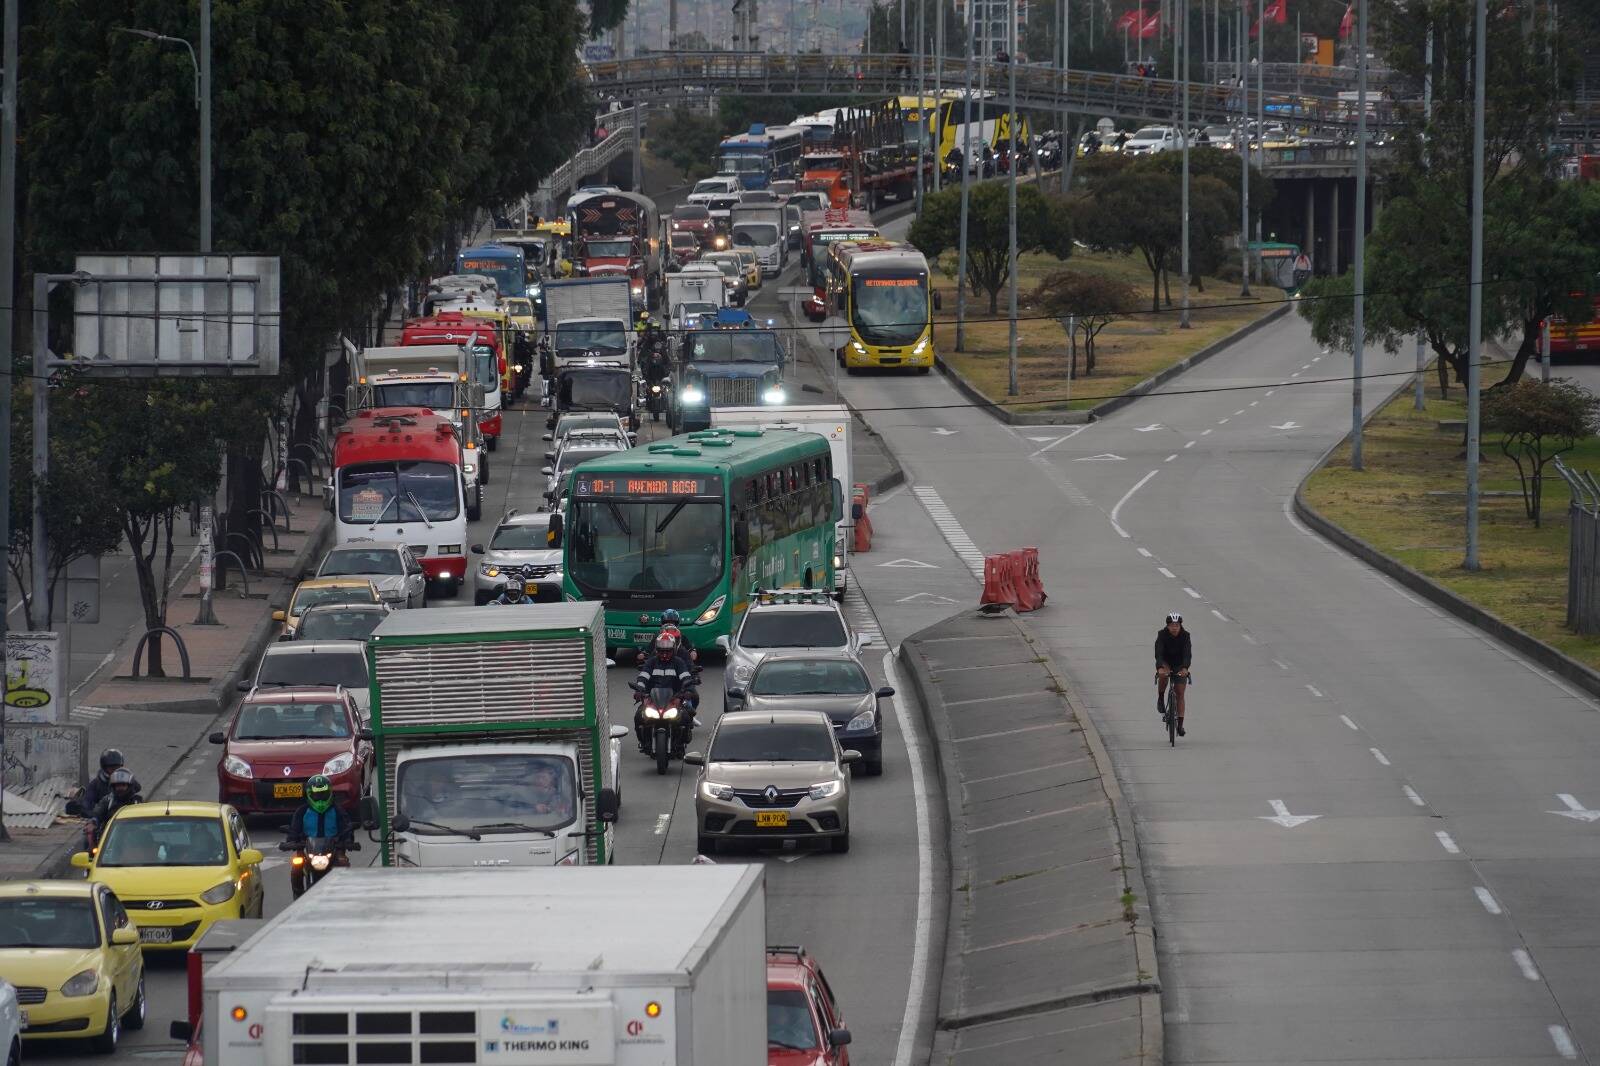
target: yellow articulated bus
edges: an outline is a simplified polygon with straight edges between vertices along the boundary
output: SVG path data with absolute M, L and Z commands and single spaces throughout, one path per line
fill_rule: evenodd
M 829 292 L 833 306 L 844 317 L 849 337 L 836 352 L 837 362 L 849 372 L 865 367 L 909 367 L 925 374 L 933 366 L 935 353 L 932 330 L 932 312 L 940 303 L 931 289 L 928 265 L 923 255 L 910 244 L 880 239 L 838 242 L 830 247 Z
M 973 153 L 978 155 L 985 144 L 995 151 L 1009 138 L 1007 123 L 1009 117 L 1003 102 L 992 89 L 981 93 L 973 89 L 970 110 L 965 102 L 964 91 L 951 89 L 938 94 L 900 96 L 890 101 L 890 107 L 898 110 L 902 120 L 904 143 L 915 145 L 920 124 L 927 132 L 927 148 L 941 164 L 948 159 L 953 149 L 965 149 L 968 139 L 963 125 L 970 120 L 972 127 L 970 142 Z M 1030 132 L 1024 115 L 1018 127 L 1018 140 L 1027 142 Z

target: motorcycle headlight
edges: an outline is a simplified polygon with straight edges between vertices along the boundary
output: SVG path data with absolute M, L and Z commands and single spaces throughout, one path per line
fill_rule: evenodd
M 709 781 L 703 781 L 700 786 L 702 794 L 707 798 L 724 801 L 734 799 L 734 790 L 732 786 L 720 784 Z
M 331 856 L 323 854 L 315 854 L 310 857 L 311 865 L 312 869 L 319 872 L 326 871 L 329 867 L 331 863 Z
M 693 404 L 705 401 L 705 394 L 703 390 L 694 386 L 689 386 L 681 390 L 680 398 L 683 402 Z
M 679 715 L 679 708 L 675 706 L 667 707 L 661 714 L 661 717 L 666 720 L 676 720 Z
M 489 563 L 480 564 L 479 571 L 482 576 L 490 578 L 498 577 L 501 573 L 500 569 L 497 565 Z
M 200 898 L 205 904 L 216 905 L 224 903 L 231 899 L 236 894 L 238 887 L 234 881 L 230 880 L 218 884 L 200 894 Z
M 858 341 L 852 341 L 851 346 L 860 354 L 867 355 L 867 348 Z
M 845 732 L 861 732 L 873 730 L 875 724 L 875 716 L 873 710 L 864 710 L 853 717 L 846 726 Z
M 726 601 L 726 596 L 719 596 L 701 615 L 696 618 L 695 624 L 703 625 L 714 621 L 718 616 Z
M 98 987 L 98 975 L 94 969 L 86 969 L 74 975 L 60 986 L 60 991 L 63 996 L 70 997 L 81 997 L 94 994 Z
M 809 798 L 816 800 L 825 800 L 839 795 L 842 790 L 842 783 L 837 780 L 814 783 L 809 790 Z
M 662 387 L 658 384 L 653 384 L 650 388 L 651 394 L 658 394 L 662 391 Z
M 660 710 L 652 705 L 646 704 L 643 709 L 644 717 L 648 719 L 658 719 L 662 716 Z
M 783 404 L 786 399 L 786 395 L 783 389 L 777 386 L 773 386 L 765 390 L 762 395 L 763 402 L 769 404 Z
M 334 775 L 342 773 L 350 769 L 354 762 L 354 752 L 346 752 L 335 756 L 326 762 L 323 768 L 323 775 Z
M 225 757 L 223 761 L 224 768 L 228 773 L 238 777 L 249 779 L 253 778 L 253 773 L 250 764 L 238 757 L 230 754 Z

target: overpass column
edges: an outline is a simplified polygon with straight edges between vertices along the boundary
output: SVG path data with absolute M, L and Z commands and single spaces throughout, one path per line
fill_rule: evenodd
M 1315 224 L 1316 192 L 1316 179 L 1312 178 L 1307 180 L 1304 233 L 1305 237 L 1302 251 L 1311 259 L 1314 273 L 1316 268 L 1316 251 L 1315 246 L 1316 228 Z
M 1331 207 L 1329 253 L 1330 274 L 1336 276 L 1340 273 L 1339 215 L 1340 203 L 1340 179 L 1333 179 L 1331 191 Z

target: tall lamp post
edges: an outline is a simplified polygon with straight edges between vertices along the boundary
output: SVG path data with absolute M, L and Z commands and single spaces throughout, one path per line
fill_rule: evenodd
M 113 31 L 163 43 L 181 45 L 188 51 L 195 74 L 195 104 L 199 113 L 199 207 L 200 211 L 199 232 L 200 253 L 209 254 L 212 250 L 210 55 L 210 30 L 211 0 L 200 0 L 200 52 L 186 39 L 167 35 L 146 29 L 118 27 Z

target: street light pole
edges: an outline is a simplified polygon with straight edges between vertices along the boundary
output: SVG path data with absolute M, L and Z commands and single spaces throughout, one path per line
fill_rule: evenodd
M 1235 52 L 1238 59 L 1238 83 L 1240 107 L 1238 130 L 1241 165 L 1241 225 L 1239 239 L 1241 254 L 1241 298 L 1251 298 L 1250 280 L 1249 231 L 1249 133 L 1248 129 L 1249 99 L 1246 65 L 1247 48 L 1245 28 L 1245 7 L 1241 2 L 1238 12 L 1238 40 Z
M 213 251 L 212 235 L 212 208 L 211 65 L 211 0 L 199 0 L 200 12 L 200 57 L 197 63 L 199 87 L 199 114 L 200 226 L 200 252 L 208 255 Z
M 1486 0 L 1476 0 L 1474 75 L 1474 100 L 1468 369 L 1467 377 L 1466 502 L 1466 550 L 1462 568 L 1472 572 L 1480 569 L 1478 542 L 1479 524 L 1480 372 L 1484 227 L 1483 216 L 1486 54 Z
M 933 185 L 935 193 L 942 189 L 942 176 L 943 160 L 940 156 L 943 143 L 943 59 L 946 48 L 945 37 L 945 0 L 937 0 L 935 36 L 935 60 L 934 83 L 935 109 L 935 157 L 933 161 Z
M 18 64 L 18 0 L 4 0 L 3 27 L 3 81 L 0 85 L 0 368 L 14 366 L 13 337 L 15 214 L 15 158 Z M 13 384 L 10 372 L 0 373 L 0 529 L 10 530 L 11 421 Z M 8 679 L 9 669 L 6 642 L 9 591 L 6 583 L 0 581 L 0 666 Z M 0 756 L 4 753 L 4 715 L 0 712 Z M 0 841 L 10 841 L 0 812 Z M 3 809 L 3 793 L 0 793 L 0 809 Z M 35 387 L 43 388 L 44 383 L 38 382 Z
M 1357 94 L 1357 158 L 1354 206 L 1353 262 L 1353 319 L 1352 352 L 1353 359 L 1352 394 L 1351 467 L 1355 471 L 1364 470 L 1363 457 L 1362 383 L 1365 337 L 1364 306 L 1365 269 L 1364 264 L 1367 164 L 1366 128 L 1367 84 L 1367 0 L 1357 0 L 1358 89 Z
M 972 104 L 973 100 L 972 69 L 975 62 L 980 62 L 976 49 L 977 1 L 969 2 L 970 19 L 968 23 L 971 45 L 965 67 L 960 222 L 958 248 L 958 279 L 955 351 L 964 351 L 966 306 L 968 237 L 970 197 L 969 192 L 972 167 Z M 979 121 L 981 126 L 985 109 L 981 89 L 979 95 Z M 980 68 L 980 80 L 987 65 L 985 61 Z
M 1008 298 L 1009 302 L 1008 365 L 1008 396 L 1015 396 L 1019 394 L 1018 369 L 1017 213 L 1017 174 L 1018 168 L 1016 127 L 1018 122 L 1016 95 L 1016 0 L 1011 0 L 1007 28 L 1011 46 L 1008 50 L 1009 112 L 1007 119 L 1008 137 L 1008 234 Z
M 1188 41 L 1189 33 L 1187 0 L 1180 0 L 1178 21 L 1174 38 L 1180 70 L 1182 99 L 1180 135 L 1181 139 L 1181 250 L 1182 304 L 1179 324 L 1181 329 L 1191 329 L 1190 310 L 1190 157 L 1189 70 Z

